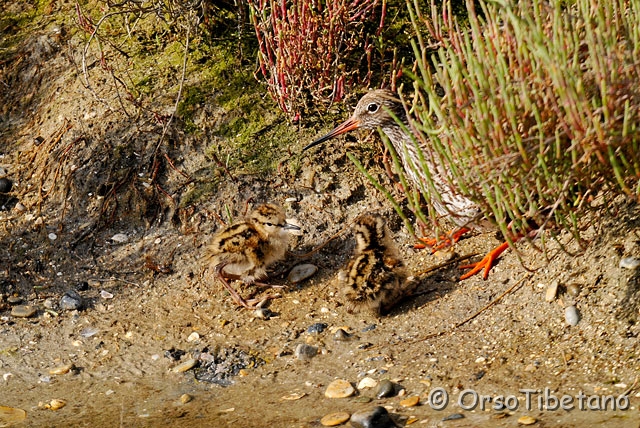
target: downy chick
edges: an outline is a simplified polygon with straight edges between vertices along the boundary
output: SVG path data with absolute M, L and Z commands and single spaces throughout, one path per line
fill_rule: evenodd
M 214 267 L 217 275 L 236 303 L 246 308 L 254 308 L 255 306 L 243 299 L 227 281 L 227 278 L 241 280 L 246 284 L 252 284 L 259 280 L 267 277 L 266 269 L 271 264 L 284 259 L 292 231 L 299 231 L 300 227 L 286 222 L 284 211 L 279 206 L 272 204 L 262 204 L 251 212 L 247 220 L 233 224 L 223 229 L 214 236 L 206 251 L 206 257 Z
M 382 315 L 388 312 L 392 307 L 406 296 L 412 293 L 416 285 L 411 278 L 408 278 L 402 262 L 397 255 L 397 251 L 383 220 L 380 216 L 364 215 L 355 220 L 354 233 L 356 240 L 356 248 L 353 256 L 344 270 L 340 271 L 338 276 L 346 302 L 346 307 L 349 312 L 368 310 L 377 315 Z

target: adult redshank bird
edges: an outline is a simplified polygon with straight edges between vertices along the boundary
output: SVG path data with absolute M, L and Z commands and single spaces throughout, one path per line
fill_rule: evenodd
M 451 242 L 456 242 L 465 233 L 473 229 L 485 229 L 489 223 L 483 216 L 477 204 L 459 192 L 448 179 L 442 163 L 438 161 L 433 152 L 425 147 L 418 147 L 417 139 L 411 135 L 407 134 L 394 118 L 394 116 L 404 123 L 408 130 L 408 123 L 404 107 L 396 94 L 388 90 L 381 89 L 371 91 L 363 96 L 359 101 L 352 116 L 328 133 L 303 148 L 305 151 L 334 137 L 356 129 L 365 129 L 370 130 L 381 129 L 389 139 L 401 161 L 405 172 L 419 189 L 426 189 L 432 182 L 435 195 L 430 202 L 440 216 L 448 217 L 458 228 L 449 238 Z M 472 269 L 463 275 L 461 279 L 469 278 L 484 268 L 484 279 L 486 279 L 495 260 L 509 246 L 506 242 L 487 254 L 481 261 L 461 267 Z M 428 172 L 421 165 L 418 149 L 422 152 Z M 430 181 L 427 177 L 427 172 L 430 176 Z

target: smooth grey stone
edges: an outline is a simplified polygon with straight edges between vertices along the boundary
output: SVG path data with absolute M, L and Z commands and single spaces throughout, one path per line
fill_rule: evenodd
M 385 408 L 380 406 L 377 406 L 370 410 L 357 412 L 352 415 L 350 419 L 350 424 L 355 428 L 395 428 L 396 425 Z
M 69 290 L 61 297 L 59 305 L 62 310 L 78 310 L 82 309 L 83 305 L 83 300 L 81 296 L 74 290 Z
M 395 387 L 394 383 L 387 379 L 385 379 L 379 382 L 375 395 L 379 399 L 381 398 L 390 397 L 395 395 Z

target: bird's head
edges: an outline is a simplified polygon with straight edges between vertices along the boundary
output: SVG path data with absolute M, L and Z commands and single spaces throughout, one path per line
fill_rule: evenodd
M 379 127 L 383 129 L 387 127 L 396 126 L 395 118 L 389 113 L 391 112 L 401 120 L 405 120 L 405 113 L 403 105 L 394 92 L 383 89 L 377 89 L 369 92 L 362 97 L 358 103 L 352 116 L 344 122 L 325 135 L 317 139 L 303 148 L 303 152 L 334 137 L 359 128 L 373 130 Z
M 355 221 L 354 228 L 354 233 L 357 243 L 357 247 L 360 252 L 378 248 L 384 246 L 387 238 L 387 230 L 383 218 L 376 215 L 362 215 Z
M 262 204 L 251 212 L 249 219 L 255 226 L 267 235 L 276 235 L 285 232 L 299 231 L 301 227 L 287 222 L 284 211 L 279 206 L 272 204 Z

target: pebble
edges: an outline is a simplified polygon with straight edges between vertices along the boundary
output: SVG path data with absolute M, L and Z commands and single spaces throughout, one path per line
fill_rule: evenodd
M 13 305 L 18 304 L 19 304 L 24 300 L 19 296 L 10 296 L 6 299 L 8 303 Z
M 288 401 L 295 401 L 300 399 L 306 396 L 307 394 L 303 392 L 293 392 L 291 393 L 281 397 L 281 400 Z
M 50 370 L 49 369 L 49 374 L 54 375 L 60 375 L 68 373 L 73 367 L 74 365 L 72 363 L 54 368 Z
M 411 396 L 403 400 L 401 400 L 399 404 L 403 407 L 413 407 L 419 404 L 420 398 L 419 396 Z
M 566 286 L 567 294 L 568 294 L 573 297 L 577 297 L 580 293 L 581 289 L 580 285 L 575 283 L 573 283 Z
M 566 323 L 572 326 L 575 326 L 579 323 L 580 319 L 579 313 L 577 309 L 574 305 L 570 305 L 565 308 L 565 319 Z
M 323 332 L 328 326 L 326 323 L 316 323 L 314 324 L 313 324 L 307 328 L 307 333 L 312 334 L 318 334 Z
M 368 377 L 363 377 L 365 378 L 361 379 L 357 386 L 357 389 L 360 390 L 368 388 L 372 388 L 377 387 L 378 383 L 375 379 Z
M 350 424 L 355 428 L 395 428 L 396 424 L 391 419 L 388 412 L 384 407 L 376 406 L 373 409 L 354 413 L 350 419 Z
M 177 373 L 185 372 L 189 370 L 195 366 L 197 362 L 194 358 L 190 358 L 179 364 L 172 369 L 172 372 Z
M 536 423 L 537 421 L 536 419 L 530 416 L 523 416 L 519 418 L 518 418 L 517 422 L 521 425 L 531 425 Z
M 193 342 L 199 340 L 200 338 L 199 334 L 197 332 L 193 332 L 188 336 L 187 341 L 188 342 Z
M 107 299 L 111 299 L 115 296 L 113 294 L 108 292 L 104 290 L 101 290 L 100 294 L 102 298 Z
M 12 187 L 12 181 L 6 178 L 1 178 L 0 181 L 0 193 L 6 193 L 10 192 Z
M 298 344 L 295 349 L 295 355 L 298 360 L 309 360 L 316 356 L 318 352 L 318 348 L 314 346 L 306 344 Z
M 55 301 L 51 298 L 48 298 L 44 300 L 43 305 L 46 309 L 54 310 L 56 307 Z
M 91 326 L 87 326 L 89 327 L 86 327 L 80 331 L 80 335 L 85 338 L 89 338 L 93 336 L 99 332 L 100 331 L 98 328 Z
M 370 397 L 364 396 L 360 396 L 353 399 L 353 402 L 360 403 L 368 403 L 372 401 L 372 398 Z
M 555 299 L 557 294 L 558 286 L 558 281 L 554 281 L 547 287 L 545 295 L 545 301 L 548 302 L 553 302 Z
M 26 211 L 26 207 L 20 202 L 19 202 L 15 205 L 14 209 L 19 212 L 24 212 Z
M 66 406 L 66 401 L 59 399 L 52 399 L 45 407 L 51 410 L 55 411 L 60 409 Z
M 33 316 L 36 314 L 37 310 L 35 307 L 27 305 L 17 305 L 12 307 L 11 314 L 13 317 L 28 318 Z
M 57 235 L 53 232 L 48 234 L 48 238 L 52 241 L 56 240 L 57 239 Z
M 370 324 L 362 329 L 362 332 L 367 332 L 376 329 L 376 324 Z
M 385 379 L 379 382 L 375 395 L 377 399 L 388 397 L 395 395 L 395 387 L 394 383 L 387 379 Z
M 352 396 L 355 392 L 355 388 L 348 381 L 341 379 L 337 379 L 330 383 L 327 387 L 325 391 L 325 396 L 328 398 L 344 398 Z
M 454 413 L 442 419 L 444 421 L 455 420 L 464 418 L 464 415 L 460 413 Z
M 631 269 L 636 269 L 639 265 L 640 267 L 640 259 L 637 259 L 633 257 L 625 257 L 620 260 L 620 262 L 619 266 L 622 268 Z
M 301 264 L 292 268 L 287 277 L 288 281 L 294 284 L 298 283 L 312 276 L 316 273 L 318 269 L 316 265 L 310 264 Z
M 22 409 L 5 406 L 0 406 L 0 427 L 8 427 L 23 421 L 26 419 L 26 411 Z
M 347 341 L 351 339 L 351 335 L 341 328 L 339 328 L 334 334 L 333 339 L 336 341 Z
M 70 311 L 75 310 L 80 310 L 83 306 L 83 300 L 77 291 L 73 290 L 69 290 L 61 297 L 59 305 L 62 310 L 66 310 Z
M 118 243 L 126 243 L 128 240 L 129 239 L 127 235 L 123 233 L 118 233 L 114 235 L 111 238 L 112 241 Z
M 346 422 L 350 419 L 350 414 L 345 412 L 336 412 L 324 416 L 319 422 L 324 426 L 335 426 L 340 425 Z
M 193 396 L 190 395 L 185 393 L 186 394 L 182 394 L 180 398 L 180 402 L 183 404 L 185 404 L 193 400 Z

